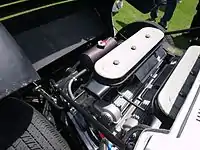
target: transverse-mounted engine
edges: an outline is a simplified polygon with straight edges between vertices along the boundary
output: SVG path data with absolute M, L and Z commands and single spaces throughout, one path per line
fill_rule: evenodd
M 131 129 L 145 123 L 146 126 L 159 127 L 163 124 L 156 115 L 154 105 L 154 97 L 163 85 L 162 85 L 177 65 L 179 58 L 167 53 L 168 49 L 174 48 L 165 41 L 163 32 L 155 28 L 147 27 L 142 29 L 128 39 L 121 43 L 117 41 L 113 38 L 109 38 L 98 42 L 98 44 L 82 54 L 79 65 L 69 68 L 69 76 L 66 78 L 59 81 L 58 85 L 62 90 L 63 96 L 68 100 L 71 110 L 68 114 L 77 129 L 80 136 L 87 144 L 87 149 L 96 149 L 104 137 L 120 148 L 124 148 L 124 140 Z
M 13 2 L 2 1 L 1 6 L 0 43 L 1 59 L 0 70 L 0 149 L 58 149 L 68 150 L 72 149 L 103 150 L 126 150 L 195 149 L 198 145 L 198 132 L 200 119 L 199 96 L 200 77 L 199 73 L 200 63 L 200 47 L 192 46 L 180 56 L 184 52 L 175 47 L 171 34 L 183 33 L 197 30 L 193 29 L 174 31 L 167 31 L 162 27 L 154 22 L 146 21 L 133 22 L 124 27 L 114 35 L 111 12 L 114 0 L 103 0 L 37 1 L 29 0 Z M 146 13 L 152 10 L 154 0 L 148 0 L 149 8 L 138 0 L 131 0 L 131 4 L 141 11 Z M 30 22 L 25 24 L 22 22 Z

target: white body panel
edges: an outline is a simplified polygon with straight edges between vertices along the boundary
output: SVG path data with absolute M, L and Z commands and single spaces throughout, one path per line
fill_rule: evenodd
M 164 37 L 164 33 L 161 31 L 157 29 L 149 27 L 147 27 L 142 29 L 135 34 L 110 52 L 95 63 L 95 71 L 101 76 L 108 79 L 118 79 L 124 77 L 126 73 L 128 73 L 137 63 L 161 41 Z M 117 66 L 115 63 L 113 62 L 117 62 Z
M 140 136 L 134 149 L 135 150 L 199 150 L 200 128 L 200 72 L 199 72 L 188 95 L 171 128 L 168 132 L 163 133 L 162 130 L 146 129 L 148 130 L 143 131 Z M 194 46 L 189 49 L 191 50 L 195 48 L 200 50 L 200 47 Z
M 200 128 L 200 121 L 196 120 L 199 119 L 200 105 L 200 73 L 199 73 L 187 98 L 186 101 L 183 106 L 169 133 L 167 134 L 163 134 L 156 132 L 147 132 L 145 136 L 145 133 L 143 137 L 143 142 L 145 142 L 144 138 L 145 139 L 149 141 L 147 142 L 146 140 L 146 147 L 142 146 L 144 143 L 137 144 L 141 146 L 136 147 L 135 150 L 191 150 L 199 150 Z
M 178 95 L 188 76 L 195 63 L 198 58 L 200 54 L 200 50 L 199 47 L 193 46 L 188 49 L 183 57 L 174 71 L 170 77 L 161 91 L 158 97 L 158 104 L 160 108 L 164 114 L 169 115 L 170 112 L 175 102 Z

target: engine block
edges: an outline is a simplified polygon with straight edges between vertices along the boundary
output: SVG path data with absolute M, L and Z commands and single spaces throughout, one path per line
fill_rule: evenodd
M 78 114 L 72 107 L 71 111 L 72 115 L 70 116 L 79 132 L 88 125 L 90 133 L 79 134 L 84 141 L 86 136 L 89 144 L 94 139 L 98 139 L 99 136 L 94 133 L 101 133 L 106 135 L 110 134 L 116 138 L 107 139 L 117 145 L 117 140 L 130 130 L 138 125 L 143 124 L 150 126 L 158 127 L 163 123 L 153 114 L 148 113 L 154 107 L 154 103 L 152 103 L 155 98 L 156 92 L 157 94 L 168 76 L 173 70 L 179 60 L 179 57 L 175 57 L 167 53 L 166 49 L 173 49 L 173 47 L 166 42 L 163 31 L 151 27 L 147 27 L 142 29 L 123 42 L 117 42 L 115 38 L 110 38 L 101 41 L 95 46 L 84 53 L 83 58 L 78 69 L 82 68 L 82 71 L 75 70 L 68 79 L 64 79 L 63 90 L 76 104 L 81 106 L 80 109 L 84 109 L 89 114 L 86 116 L 90 116 L 97 122 L 101 129 L 106 129 L 107 131 L 100 131 L 94 128 L 95 125 L 83 121 L 85 117 L 81 117 L 81 113 Z M 72 82 L 78 82 L 72 89 Z M 80 76 L 84 76 L 81 81 L 79 81 Z M 91 135 L 95 135 L 90 140 Z M 83 79 L 87 79 L 84 82 Z

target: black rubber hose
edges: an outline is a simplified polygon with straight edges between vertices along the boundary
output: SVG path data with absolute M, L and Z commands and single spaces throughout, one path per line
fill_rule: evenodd
M 130 129 L 125 135 L 122 140 L 123 140 L 125 144 L 131 136 L 135 133 L 139 131 L 143 131 L 145 129 L 150 127 L 148 125 L 140 124 Z
M 67 90 L 68 90 L 69 97 L 73 100 L 75 100 L 75 97 L 72 91 L 72 88 L 73 82 L 77 80 L 77 78 L 78 78 L 82 75 L 87 72 L 87 69 L 85 69 L 75 75 L 70 81 L 69 81 Z
M 200 27 L 194 27 L 192 28 L 184 29 L 172 31 L 166 31 L 165 34 L 166 35 L 178 34 L 183 33 L 194 31 L 196 30 L 200 30 Z

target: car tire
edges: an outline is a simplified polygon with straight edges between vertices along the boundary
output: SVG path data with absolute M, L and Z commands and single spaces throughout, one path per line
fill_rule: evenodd
M 122 39 L 131 37 L 133 35 L 140 30 L 145 27 L 153 27 L 159 29 L 163 32 L 167 31 L 164 29 L 166 28 L 164 28 L 158 24 L 154 22 L 148 21 L 138 21 L 131 23 L 126 26 L 119 31 L 116 35 L 117 39 L 121 40 Z M 170 35 L 165 35 L 165 41 L 167 41 L 170 45 L 174 46 L 175 45 L 173 39 Z
M 45 117 L 32 107 L 24 102 L 14 99 L 7 99 L 2 102 L 0 102 L 0 149 L 15 150 L 41 150 L 39 149 L 46 150 L 70 150 L 70 148 L 67 143 L 64 139 Z

